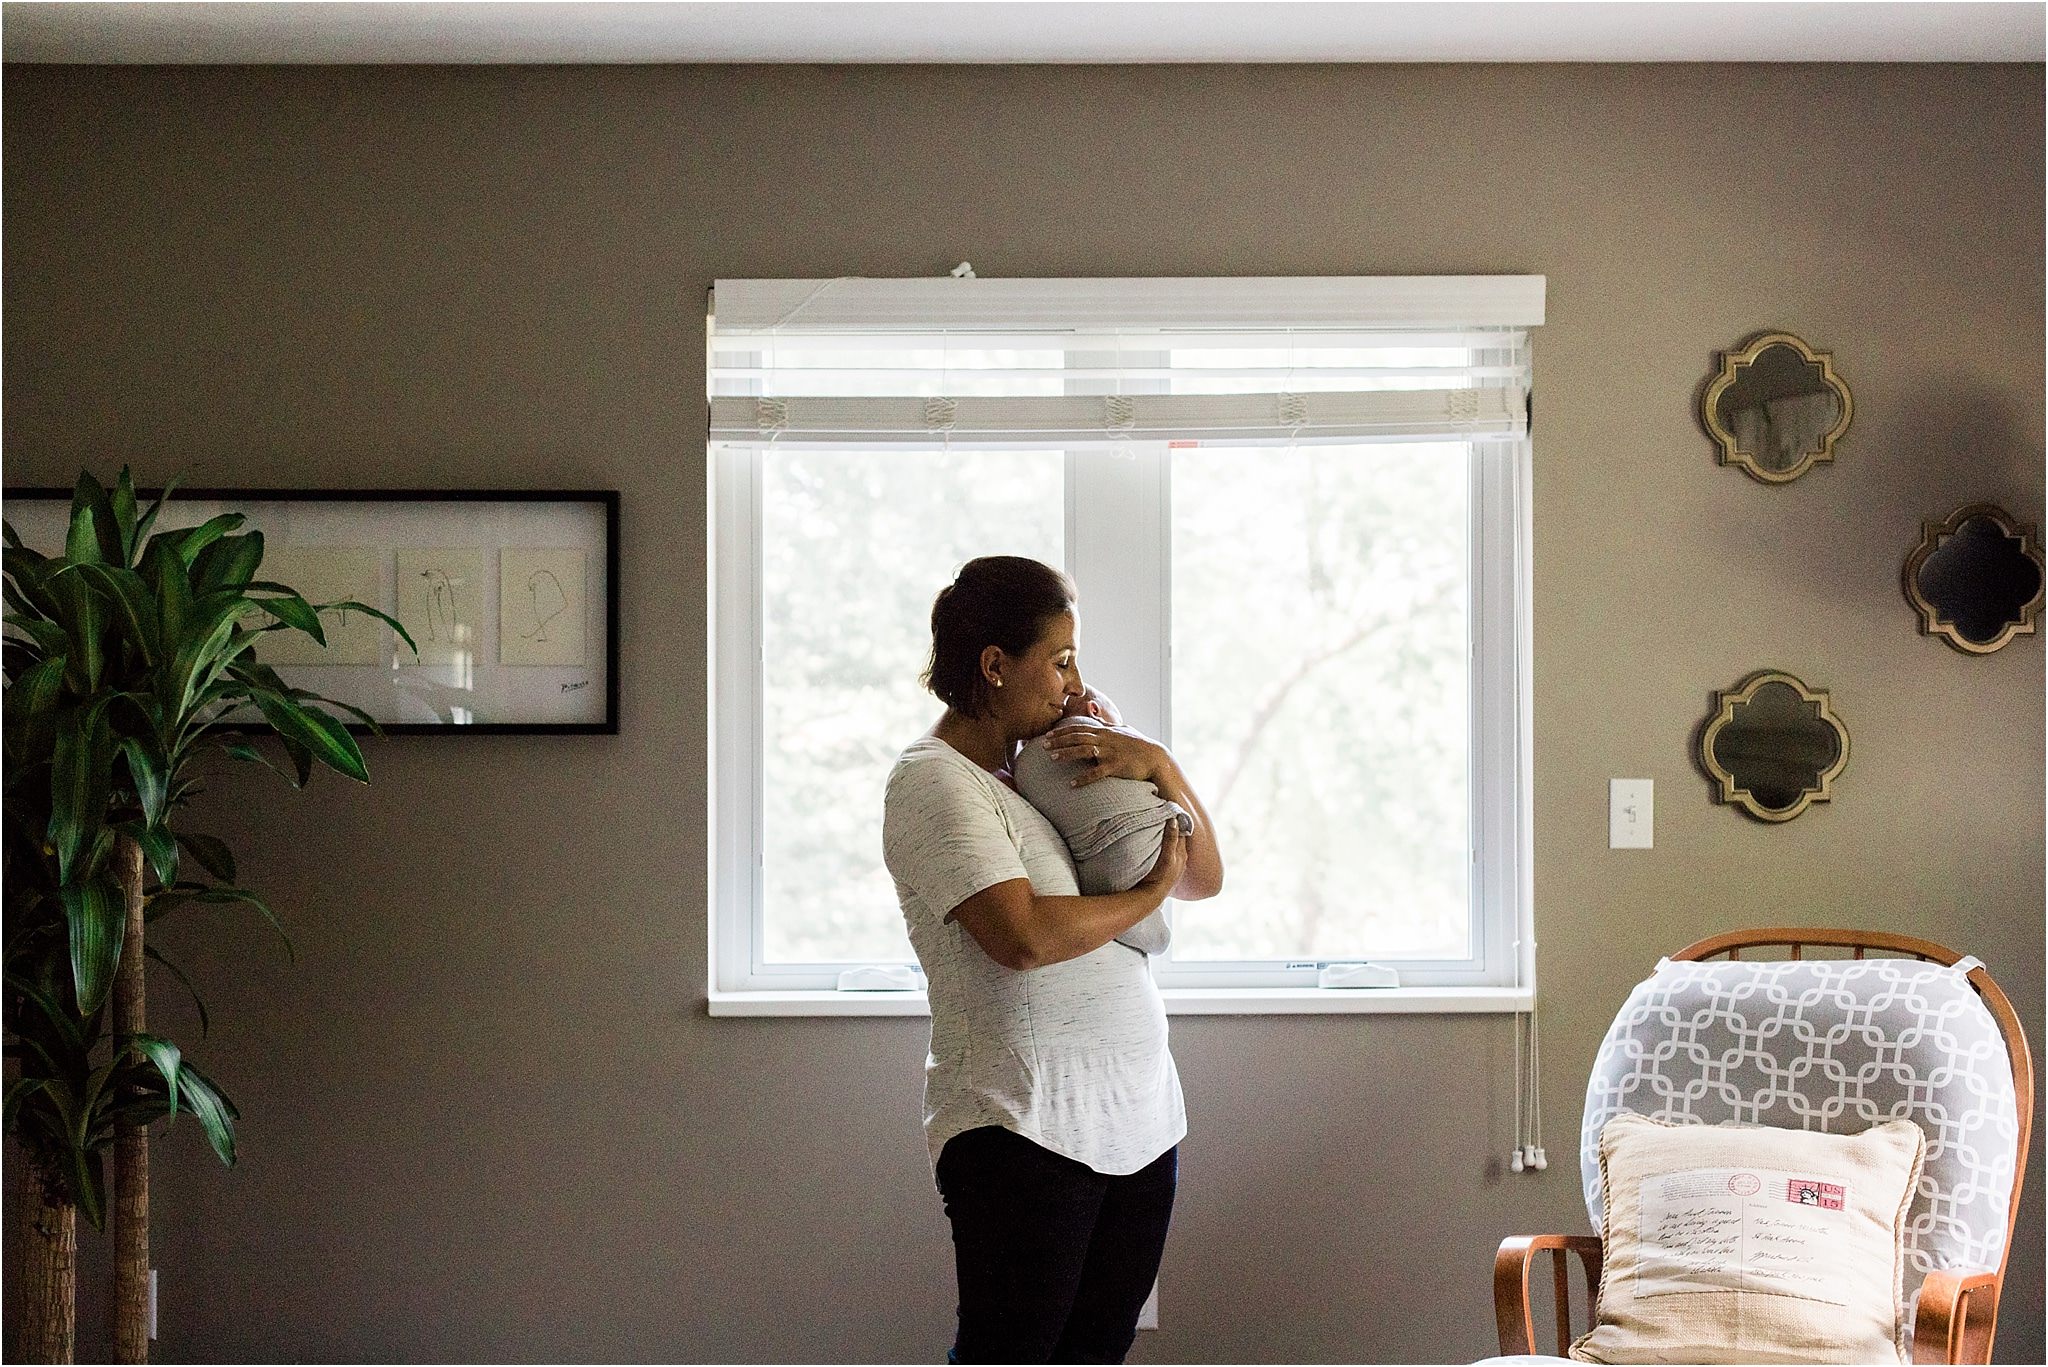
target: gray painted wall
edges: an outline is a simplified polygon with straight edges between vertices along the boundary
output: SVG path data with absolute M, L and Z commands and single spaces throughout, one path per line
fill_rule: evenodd
M 705 1016 L 703 289 L 716 276 L 934 275 L 967 256 L 988 276 L 1542 272 L 1551 318 L 1537 339 L 1535 818 L 1549 1173 L 1505 1175 L 1513 1112 L 1508 1018 L 1178 1018 L 1172 1027 L 1193 1123 L 1158 1332 L 1140 1337 L 1138 1361 L 1466 1361 L 1492 1351 L 1488 1259 L 1503 1234 L 1584 1228 L 1572 1156 L 1585 1070 L 1614 1007 L 1664 951 L 1743 923 L 1868 924 L 1936 937 L 1985 957 L 2035 1029 L 2043 1006 L 2043 658 L 2039 636 L 1977 660 L 1917 634 L 1897 578 L 1921 520 L 1988 498 L 2037 523 L 2043 514 L 2043 79 L 2039 66 L 1409 66 L 1106 68 L 7 68 L 4 449 L 10 483 L 69 482 L 81 465 L 224 485 L 615 486 L 624 490 L 623 733 L 615 738 L 402 738 L 371 747 L 374 788 L 325 781 L 300 798 L 258 775 L 223 776 L 206 817 L 294 927 L 296 968 L 251 924 L 193 915 L 163 937 L 208 988 L 217 1026 L 202 1055 L 244 1108 L 242 1166 L 219 1170 L 189 1124 L 161 1143 L 156 1201 L 165 1359 L 938 1360 L 950 1333 L 950 1247 L 917 1132 L 922 1020 L 711 1020 Z M 1856 747 L 1836 801 L 1777 829 L 1711 804 L 1686 747 L 1712 691 L 1768 665 L 1831 689 Z M 1838 462 L 1782 489 L 1717 466 L 1689 407 L 1717 349 L 1775 325 L 1833 351 L 1857 411 Z M 2003 1358 L 2043 1357 L 2039 1149 L 2004 1313 Z M 1656 850 L 1605 850 L 1606 777 L 1658 780 Z M 164 985 L 157 1018 L 189 1032 L 191 1016 Z M 103 1351 L 94 1296 L 82 1353 Z

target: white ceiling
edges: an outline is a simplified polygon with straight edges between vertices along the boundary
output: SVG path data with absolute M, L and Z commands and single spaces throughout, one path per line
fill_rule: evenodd
M 273 3 L 264 0 L 102 3 L 79 0 L 7 0 L 0 8 L 0 54 L 8 62 L 137 63 L 653 63 L 693 62 L 1066 63 L 1506 61 L 2044 61 L 2044 6 L 2035 0 L 1960 3 L 1763 0 L 1672 3 L 1464 0 L 1297 3 L 1293 0 L 1120 3 L 1073 0 L 895 3 L 758 0 L 754 3 L 495 2 Z

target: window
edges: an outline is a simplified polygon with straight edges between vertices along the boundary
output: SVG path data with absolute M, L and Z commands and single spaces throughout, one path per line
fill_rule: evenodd
M 1137 727 L 1172 747 L 1217 822 L 1229 872 L 1221 897 L 1175 908 L 1173 947 L 1152 966 L 1173 1010 L 1513 1005 L 1530 991 L 1528 657 L 1529 329 L 1542 321 L 1541 277 L 1216 280 L 718 282 L 711 335 L 713 1010 L 921 1010 L 915 963 L 880 851 L 880 797 L 890 764 L 939 712 L 920 685 L 932 597 L 966 558 L 1022 554 L 1066 567 L 1081 592 L 1081 670 Z M 1392 967 L 1403 989 L 1389 995 L 1323 987 L 1331 967 L 1365 962 Z

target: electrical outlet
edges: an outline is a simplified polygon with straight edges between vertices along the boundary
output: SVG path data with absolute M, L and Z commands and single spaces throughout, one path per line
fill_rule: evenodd
M 1618 779 L 1610 779 L 1610 849 L 1653 848 L 1654 786 L 1651 779 Z
M 1158 1302 L 1159 1292 L 1156 1278 L 1153 1286 L 1139 1313 L 1136 1327 L 1141 1330 L 1158 1330 Z

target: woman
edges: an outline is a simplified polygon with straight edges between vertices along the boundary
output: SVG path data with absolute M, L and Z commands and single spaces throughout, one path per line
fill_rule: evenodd
M 958 1328 L 949 1362 L 1122 1362 L 1157 1271 L 1172 1207 L 1185 1115 L 1163 1007 L 1144 954 L 1114 940 L 1171 896 L 1191 901 L 1216 894 L 1223 871 L 1208 816 L 1167 750 L 1128 728 L 1047 733 L 1084 687 L 1077 662 L 1075 589 L 1063 573 L 1026 558 L 988 557 L 969 562 L 934 601 L 927 686 L 947 707 L 941 719 L 900 757 L 887 784 L 884 851 L 928 986 L 932 1026 L 925 1090 L 926 1136 L 957 1252 Z M 1170 822 L 1152 873 L 1127 892 L 1080 897 L 1068 848 L 1045 819 L 1007 785 L 1010 763 L 1023 742 L 1092 761 L 1093 776 L 1145 779 L 1196 819 L 1187 837 Z

